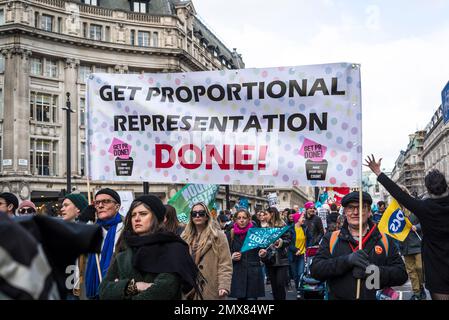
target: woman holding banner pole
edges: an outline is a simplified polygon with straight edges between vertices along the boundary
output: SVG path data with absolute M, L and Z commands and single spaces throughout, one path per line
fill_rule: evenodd
M 289 232 L 285 232 L 276 242 L 266 249 L 260 249 L 259 254 L 266 267 L 267 272 L 270 279 L 274 300 L 286 300 L 286 290 L 285 286 L 287 281 L 289 264 L 288 255 L 288 250 L 291 240 L 291 235 Z M 267 217 L 268 227 L 275 228 L 282 228 L 285 226 L 285 222 L 281 219 L 279 211 L 274 207 L 270 207 L 267 211 Z
M 234 224 L 232 228 L 226 233 L 230 248 L 233 265 L 233 270 L 230 297 L 237 298 L 237 300 L 255 300 L 259 297 L 264 297 L 265 295 L 264 280 L 262 272 L 262 268 L 258 254 L 258 249 L 254 249 L 240 253 L 248 232 L 250 228 L 254 227 L 250 214 L 247 210 L 241 209 L 236 212 L 233 218 Z
M 367 166 L 378 176 L 378 180 L 395 199 L 406 208 L 415 214 L 420 220 L 423 235 L 422 244 L 422 254 L 424 267 L 425 281 L 426 288 L 430 291 L 432 299 L 437 300 L 449 300 L 449 192 L 446 180 L 442 173 L 434 169 L 427 173 L 425 180 L 425 185 L 428 192 L 428 198 L 421 200 L 414 198 L 405 192 L 381 171 L 381 162 L 382 158 L 376 161 L 373 155 L 367 157 L 365 166 Z
M 232 262 L 229 247 L 226 236 L 223 231 L 221 231 L 217 221 L 212 216 L 206 204 L 202 202 L 193 205 L 191 210 L 189 222 L 181 236 L 188 244 L 190 249 L 190 253 L 204 278 L 202 285 L 203 287 L 202 295 L 204 300 L 212 300 L 225 299 L 230 291 L 232 275 Z

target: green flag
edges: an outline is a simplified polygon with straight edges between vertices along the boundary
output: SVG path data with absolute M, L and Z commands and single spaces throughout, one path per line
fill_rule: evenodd
M 178 220 L 183 223 L 188 223 L 190 211 L 193 205 L 198 202 L 204 202 L 208 206 L 209 210 L 213 210 L 215 203 L 215 199 L 217 191 L 218 191 L 219 185 L 199 184 L 187 184 L 180 190 L 171 198 L 169 199 L 168 204 L 172 206 L 176 209 Z

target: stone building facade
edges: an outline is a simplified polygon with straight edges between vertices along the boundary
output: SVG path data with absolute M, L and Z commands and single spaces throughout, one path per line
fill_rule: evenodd
M 391 176 L 393 181 L 406 187 L 411 194 L 415 196 L 421 196 L 425 193 L 424 178 L 425 173 L 424 160 L 424 142 L 426 131 L 424 130 L 419 130 L 414 133 L 409 135 L 409 143 L 405 151 L 401 151 L 395 163 L 395 166 L 392 171 Z
M 86 102 L 86 76 L 93 72 L 124 73 L 149 73 L 236 69 L 244 68 L 243 60 L 236 50 L 231 51 L 199 20 L 192 1 L 156 0 L 147 1 L 103 0 L 64 1 L 60 0 L 0 0 L 0 192 L 9 191 L 17 194 L 22 200 L 30 199 L 38 203 L 45 199 L 56 201 L 66 187 L 66 112 L 62 109 L 66 104 L 66 93 L 70 93 L 70 104 L 75 111 L 70 118 L 72 131 L 70 136 L 71 154 L 71 175 L 73 189 L 86 193 L 85 162 L 86 126 L 85 112 Z M 267 202 L 261 186 L 231 186 L 231 201 L 237 202 L 240 196 L 248 197 L 251 207 L 262 206 Z M 117 183 L 109 181 L 91 181 L 91 192 L 107 186 L 120 190 L 132 190 L 136 195 L 143 192 L 142 183 Z M 180 189 L 182 185 L 154 183 L 150 182 L 150 192 L 158 194 L 164 201 Z M 218 198 L 224 206 L 224 192 L 221 188 Z
M 433 115 L 430 121 L 426 127 L 426 132 L 423 149 L 423 159 L 426 173 L 432 169 L 437 169 L 443 173 L 447 178 L 449 173 L 449 128 L 448 124 L 444 124 L 442 106 L 440 106 Z

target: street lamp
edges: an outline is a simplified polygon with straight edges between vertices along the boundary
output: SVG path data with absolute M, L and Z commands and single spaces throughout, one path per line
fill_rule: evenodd
M 61 109 L 66 110 L 66 126 L 67 130 L 66 149 L 66 153 L 67 159 L 66 164 L 67 186 L 66 185 L 67 191 L 67 193 L 71 193 L 71 113 L 75 113 L 75 111 L 71 109 L 70 94 L 68 91 L 66 94 L 67 97 L 66 106 Z

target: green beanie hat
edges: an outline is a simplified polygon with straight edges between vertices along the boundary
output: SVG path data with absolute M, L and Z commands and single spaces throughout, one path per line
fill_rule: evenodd
M 81 212 L 88 206 L 88 202 L 85 196 L 81 194 L 77 193 L 72 193 L 67 195 L 66 195 L 64 199 L 69 199 L 80 211 Z

